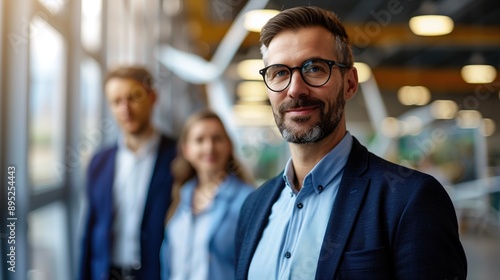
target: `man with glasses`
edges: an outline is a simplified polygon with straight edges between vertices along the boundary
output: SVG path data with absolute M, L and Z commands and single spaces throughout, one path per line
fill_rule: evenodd
M 457 220 L 452 203 L 443 187 L 431 176 L 390 163 L 369 152 L 347 131 L 344 112 L 345 102 L 353 97 L 357 90 L 358 80 L 348 37 L 344 28 L 334 13 L 315 7 L 300 7 L 283 11 L 268 22 L 261 31 L 262 55 L 266 67 L 260 70 L 267 88 L 276 123 L 283 136 L 289 143 L 291 157 L 282 173 L 265 183 L 247 199 L 241 211 L 237 233 L 237 279 L 466 279 L 466 258 L 459 239 Z

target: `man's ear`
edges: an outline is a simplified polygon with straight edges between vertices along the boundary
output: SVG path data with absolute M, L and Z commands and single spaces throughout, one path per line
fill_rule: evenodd
M 346 101 L 351 99 L 356 94 L 358 87 L 358 76 L 357 69 L 354 67 L 350 68 L 344 75 L 344 84 L 346 85 L 345 89 L 345 93 L 344 93 Z

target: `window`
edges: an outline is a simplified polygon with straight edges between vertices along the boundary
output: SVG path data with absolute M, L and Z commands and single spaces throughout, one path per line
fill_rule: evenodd
M 67 256 L 68 238 L 66 218 L 64 206 L 61 202 L 55 202 L 31 212 L 28 217 L 28 241 L 30 245 L 30 263 L 28 273 L 29 279 L 38 280 L 63 280 L 70 279 L 69 273 L 70 263 Z
M 64 8 L 65 2 L 68 0 L 39 0 L 39 2 L 49 10 L 52 14 L 56 14 L 60 12 Z M 89 0 L 85 0 L 87 1 Z
M 65 161 L 64 152 L 69 160 L 71 151 L 64 148 L 63 128 L 64 124 L 65 82 L 66 47 L 62 36 L 45 21 L 39 18 L 34 18 L 31 23 L 32 29 L 37 31 L 33 35 L 30 42 L 30 82 L 31 86 L 29 100 L 29 146 L 28 150 L 29 174 L 31 185 L 38 190 L 45 187 L 59 184 L 64 177 L 65 167 Z
M 83 60 L 81 67 L 81 76 L 80 121 L 80 136 L 77 148 L 81 157 L 82 167 L 85 168 L 92 153 L 96 146 L 100 144 L 104 136 L 104 133 L 107 133 L 112 121 L 103 118 L 101 112 L 103 96 L 102 85 L 102 76 L 100 68 L 97 62 L 89 57 Z
M 81 41 L 83 46 L 87 51 L 94 52 L 98 50 L 101 46 L 101 22 L 102 4 L 102 0 L 87 0 L 81 2 L 82 6 L 81 31 Z

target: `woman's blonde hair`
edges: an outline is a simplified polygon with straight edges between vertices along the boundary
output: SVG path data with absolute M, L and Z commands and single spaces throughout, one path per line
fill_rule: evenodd
M 233 142 L 229 136 L 223 123 L 219 116 L 214 112 L 208 109 L 205 109 L 191 115 L 185 122 L 180 135 L 177 145 L 178 152 L 176 158 L 172 161 L 171 168 L 174 181 L 172 188 L 172 201 L 167 212 L 166 223 L 168 222 L 178 208 L 180 201 L 180 190 L 185 183 L 196 176 L 196 172 L 192 165 L 186 160 L 182 154 L 182 146 L 186 143 L 188 135 L 192 127 L 197 123 L 204 120 L 215 120 L 220 123 L 226 137 L 230 143 L 231 151 L 230 157 L 226 166 L 226 174 L 233 174 L 246 183 L 253 185 L 254 181 L 252 176 L 237 159 L 235 155 Z

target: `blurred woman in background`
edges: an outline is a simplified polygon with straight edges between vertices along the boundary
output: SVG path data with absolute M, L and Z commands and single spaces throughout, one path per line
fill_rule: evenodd
M 162 280 L 188 279 L 198 280 L 205 279 L 215 280 L 224 279 L 234 279 L 235 271 L 235 249 L 234 244 L 235 232 L 240 209 L 246 197 L 253 189 L 251 176 L 235 158 L 233 144 L 220 118 L 213 111 L 203 110 L 191 116 L 186 122 L 180 136 L 178 144 L 179 152 L 177 157 L 172 164 L 172 173 L 174 177 L 174 183 L 172 193 L 172 203 L 167 213 L 165 236 L 161 250 Z

